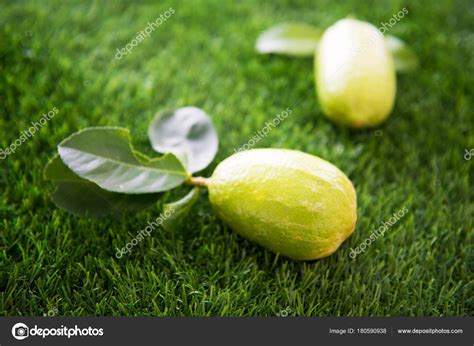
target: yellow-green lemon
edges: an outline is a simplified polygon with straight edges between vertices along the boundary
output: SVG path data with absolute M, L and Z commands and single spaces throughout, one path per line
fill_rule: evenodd
M 235 154 L 220 163 L 209 180 L 208 185 L 210 201 L 218 216 L 238 234 L 272 251 L 296 260 L 312 260 L 327 256 L 336 251 L 341 244 L 355 230 L 356 216 L 356 195 L 353 185 L 343 172 L 329 162 L 315 156 L 294 150 L 272 149 L 255 149 Z
M 328 28 L 324 33 L 315 56 L 316 85 L 319 101 L 323 111 L 328 118 L 339 124 L 356 128 L 377 126 L 387 118 L 393 107 L 396 91 L 396 76 L 394 63 L 390 52 L 381 33 L 372 24 L 353 19 L 343 19 Z

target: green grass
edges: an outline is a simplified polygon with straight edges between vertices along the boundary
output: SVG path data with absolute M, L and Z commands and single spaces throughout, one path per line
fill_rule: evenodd
M 465 0 L 457 2 L 349 1 L 336 5 L 334 1 L 280 1 L 232 3 L 216 1 L 159 2 L 147 1 L 137 4 L 122 2 L 40 1 L 1 2 L 0 20 L 0 149 L 8 146 L 45 113 L 57 106 L 59 114 L 0 164 L 0 286 L 3 315 L 42 315 L 52 311 L 60 315 L 192 315 L 273 316 L 285 310 L 297 316 L 359 315 L 470 315 L 474 314 L 473 245 L 474 158 L 469 161 L 462 159 L 466 148 L 474 148 L 473 85 L 473 2 Z M 240 238 L 215 217 L 204 194 L 180 232 L 155 231 L 152 237 L 141 242 L 127 258 L 115 259 L 115 248 L 124 246 L 148 221 L 157 218 L 160 206 L 123 219 L 82 220 L 54 207 L 48 196 L 52 186 L 43 180 L 42 171 L 61 139 L 86 126 L 111 125 L 130 127 L 137 148 L 149 148 L 146 129 L 156 110 L 186 105 L 200 106 L 211 115 L 220 136 L 219 155 L 202 175 L 209 176 L 218 164 L 288 106 L 294 113 L 259 143 L 258 147 L 292 148 L 315 154 L 336 164 L 352 179 L 358 193 L 358 221 L 356 231 L 333 256 L 314 262 L 295 262 L 282 258 Z M 324 27 L 349 14 L 376 24 L 386 21 L 405 6 L 410 13 L 389 31 L 405 40 L 417 52 L 422 66 L 417 72 L 398 76 L 397 100 L 392 116 L 377 130 L 353 132 L 336 127 L 324 118 L 315 97 L 312 60 L 257 55 L 253 47 L 259 32 L 280 21 L 299 20 Z M 348 258 L 349 251 L 403 206 L 410 212 L 355 260 Z M 113 55 L 148 24 L 171 6 L 177 12 L 119 62 Z M 165 197 L 169 200 L 186 192 L 180 189 Z

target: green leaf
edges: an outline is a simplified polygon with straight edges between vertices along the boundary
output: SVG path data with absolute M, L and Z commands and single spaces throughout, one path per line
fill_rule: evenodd
M 179 160 L 172 154 L 167 154 L 155 159 L 149 159 L 144 154 L 139 154 L 132 148 L 128 129 L 113 127 L 91 127 L 75 133 L 61 142 L 58 147 L 59 154 L 64 163 L 77 175 L 95 183 L 105 190 L 129 194 L 154 193 L 169 190 L 183 183 L 189 175 Z
M 256 44 L 256 49 L 259 53 L 266 54 L 270 53 L 281 54 L 292 56 L 313 56 L 316 50 L 323 32 L 323 30 L 304 23 L 283 23 L 272 27 L 261 34 L 258 38 Z
M 385 38 L 388 47 L 392 54 L 394 61 L 396 70 L 399 72 L 407 72 L 415 70 L 418 66 L 418 60 L 416 54 L 412 49 L 407 46 L 407 44 L 398 38 L 392 35 L 387 35 Z
M 218 145 L 218 139 L 216 131 L 208 115 L 201 109 L 194 107 L 184 107 L 173 111 L 166 111 L 157 114 L 150 124 L 148 134 L 152 146 L 157 152 L 164 153 L 169 152 L 174 154 L 182 161 L 189 172 L 192 173 L 199 171 L 207 167 L 212 161 L 217 153 Z
M 171 215 L 163 220 L 162 226 L 167 230 L 172 231 L 178 229 L 181 225 L 183 220 L 191 210 L 193 206 L 199 197 L 199 188 L 195 187 L 183 198 L 173 203 L 165 204 L 163 208 L 163 215 Z
M 110 192 L 102 189 L 97 185 L 74 174 L 62 161 L 57 155 L 47 163 L 44 172 L 45 179 L 53 181 L 56 188 L 51 195 L 51 199 L 56 206 L 78 216 L 83 216 L 87 215 L 95 217 L 110 215 L 120 216 L 125 212 L 138 212 L 154 204 L 160 196 L 160 194 L 151 194 L 133 195 Z

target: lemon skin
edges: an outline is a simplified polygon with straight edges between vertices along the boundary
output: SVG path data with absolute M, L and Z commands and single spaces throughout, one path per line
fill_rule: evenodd
M 356 192 L 350 180 L 337 167 L 318 157 L 298 151 L 279 149 L 255 149 L 235 154 L 220 163 L 209 180 L 208 186 L 210 202 L 218 216 L 238 234 L 274 252 L 295 260 L 313 260 L 328 256 L 336 251 L 344 240 L 354 232 L 356 221 Z

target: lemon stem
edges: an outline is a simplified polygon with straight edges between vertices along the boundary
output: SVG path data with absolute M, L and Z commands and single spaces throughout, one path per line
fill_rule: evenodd
M 197 187 L 207 187 L 208 185 L 208 179 L 204 177 L 192 177 L 192 176 L 188 178 L 189 179 L 185 182 L 189 185 Z

